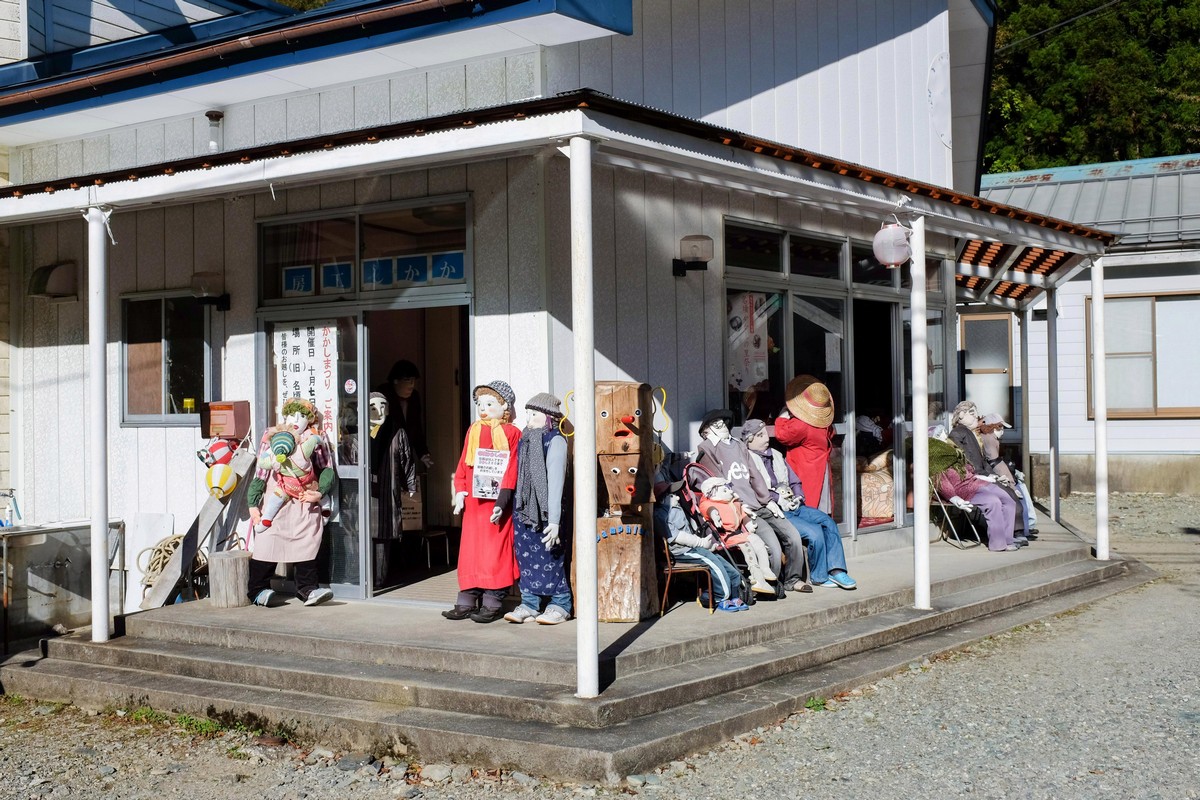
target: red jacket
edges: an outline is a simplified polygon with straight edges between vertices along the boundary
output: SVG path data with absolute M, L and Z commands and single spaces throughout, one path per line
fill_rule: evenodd
M 778 417 L 775 421 L 775 437 L 785 449 L 785 459 L 800 480 L 803 488 L 806 505 L 816 508 L 819 504 L 826 479 L 834 429 L 832 425 L 825 428 L 819 428 L 792 416 Z M 829 495 L 833 503 L 832 490 Z

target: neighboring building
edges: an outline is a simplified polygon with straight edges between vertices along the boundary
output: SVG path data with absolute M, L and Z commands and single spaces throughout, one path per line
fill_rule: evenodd
M 1200 319 L 1200 154 L 984 175 L 982 195 L 990 200 L 1117 233 L 1122 237 L 1104 258 L 1105 322 L 1110 486 L 1111 490 L 1200 494 L 1200 359 L 1197 355 L 1193 325 Z M 1089 316 L 1091 297 L 1090 270 L 1085 269 L 1058 290 L 1061 470 L 1070 473 L 1072 489 L 1094 489 L 1093 411 L 1090 365 L 1092 349 Z M 1044 299 L 1035 304 L 1030 333 L 1030 402 L 1037 408 L 1047 404 L 1046 327 Z M 1032 452 L 1048 452 L 1047 420 L 1038 414 L 1032 424 Z
M 943 408 L 956 400 L 955 297 L 979 297 L 980 275 L 1003 274 L 986 295 L 1009 308 L 1026 303 L 1112 239 L 1096 231 L 972 197 L 993 10 L 987 1 L 585 0 L 338 2 L 308 13 L 228 0 L 229 14 L 174 28 L 0 67 L 0 144 L 11 148 L 12 187 L 0 188 L 0 225 L 9 236 L 14 390 L 11 433 L 15 481 L 26 516 L 38 522 L 87 516 L 84 417 L 87 381 L 86 303 L 29 297 L 33 271 L 53 267 L 83 279 L 88 233 L 81 209 L 111 208 L 108 272 L 110 499 L 113 516 L 171 512 L 185 530 L 203 497 L 196 406 L 206 399 L 249 399 L 258 431 L 273 419 L 283 393 L 310 392 L 328 409 L 327 425 L 340 453 L 341 515 L 329 529 L 331 582 L 340 594 L 363 597 L 389 587 L 371 569 L 369 477 L 357 433 L 368 428 L 364 396 L 401 357 L 419 366 L 434 469 L 427 478 L 425 511 L 429 524 L 449 524 L 447 475 L 457 459 L 473 384 L 505 378 L 523 399 L 548 389 L 563 397 L 572 389 L 570 158 L 591 158 L 597 379 L 642 380 L 667 391 L 667 447 L 690 448 L 704 410 L 730 405 L 739 416 L 777 411 L 787 379 L 806 371 L 823 377 L 834 393 L 843 445 L 836 452 L 836 515 L 860 552 L 911 541 L 902 452 L 892 460 L 892 518 L 858 519 L 854 416 L 866 413 L 898 428 L 912 418 L 908 355 L 909 270 L 885 270 L 871 257 L 871 237 L 904 197 L 926 220 L 931 398 Z M 711 236 L 716 253 L 706 272 L 671 275 L 682 238 Z

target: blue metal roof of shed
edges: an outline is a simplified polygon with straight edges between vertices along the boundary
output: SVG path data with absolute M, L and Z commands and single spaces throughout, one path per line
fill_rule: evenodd
M 1114 250 L 1160 249 L 1200 243 L 1200 154 L 984 175 L 981 182 L 981 196 L 995 202 L 1121 234 L 1121 240 Z

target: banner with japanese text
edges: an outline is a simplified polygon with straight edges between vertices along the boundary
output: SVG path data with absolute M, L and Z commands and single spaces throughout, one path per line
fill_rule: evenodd
M 337 421 L 338 401 L 338 329 L 336 320 L 327 320 L 299 323 L 280 323 L 273 331 L 272 351 L 275 371 L 275 421 L 281 418 L 282 408 L 287 399 L 297 397 L 311 401 L 321 414 L 322 428 L 333 451 L 337 453 L 338 441 Z

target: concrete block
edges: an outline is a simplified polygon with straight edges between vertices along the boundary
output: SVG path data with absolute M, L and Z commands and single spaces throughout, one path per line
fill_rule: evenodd
M 284 141 L 288 136 L 287 101 L 282 99 L 260 102 L 254 105 L 254 144 L 266 144 Z
M 145 165 L 162 163 L 165 159 L 165 132 L 163 124 L 156 124 L 138 128 L 135 133 L 136 141 L 136 165 Z
M 319 94 L 314 93 L 287 98 L 287 135 L 289 139 L 304 138 L 315 136 L 320 133 L 321 98 Z
M 354 88 L 354 128 L 365 128 L 383 125 L 389 122 L 391 114 L 390 80 L 383 80 L 356 86 Z
M 320 92 L 320 133 L 338 132 L 351 129 L 354 124 L 354 92 L 353 87 L 343 87 Z

